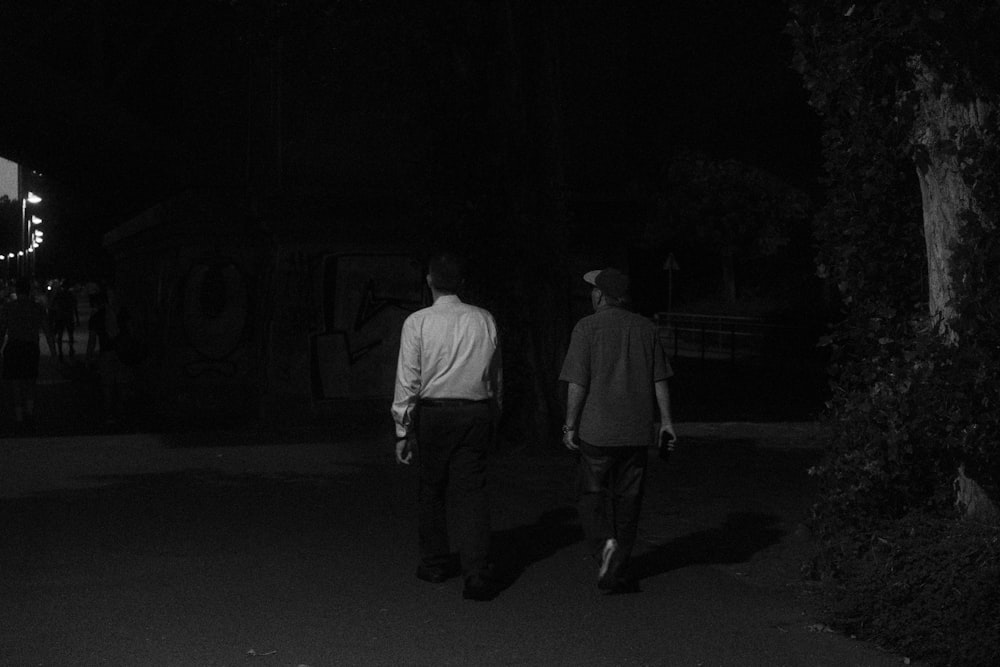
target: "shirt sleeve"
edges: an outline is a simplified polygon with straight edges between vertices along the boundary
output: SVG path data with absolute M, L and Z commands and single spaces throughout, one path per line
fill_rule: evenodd
M 419 325 L 412 315 L 405 320 L 401 334 L 393 404 L 391 410 L 395 425 L 396 436 L 402 438 L 408 434 L 412 426 L 412 413 L 418 398 L 421 386 L 420 345 Z
M 497 404 L 498 408 L 502 410 L 503 402 L 503 369 L 502 352 L 498 330 L 495 321 L 491 316 L 489 319 L 491 333 L 493 338 L 494 352 L 490 362 L 490 378 L 489 382 L 491 395 Z
M 654 358 L 653 379 L 654 383 L 668 379 L 673 376 L 673 371 L 668 359 L 660 337 L 654 330 L 654 341 L 653 352 Z
M 572 333 L 570 342 L 559 378 L 560 382 L 565 380 L 588 388 L 590 379 L 590 359 L 589 338 L 578 323 Z

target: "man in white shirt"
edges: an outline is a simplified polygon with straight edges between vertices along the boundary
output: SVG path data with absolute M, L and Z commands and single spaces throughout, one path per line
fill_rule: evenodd
M 446 500 L 449 488 L 459 515 L 454 518 L 461 571 L 465 578 L 463 598 L 489 601 L 499 592 L 500 585 L 489 568 L 488 557 L 491 526 L 485 488 L 487 455 L 493 424 L 492 401 L 500 402 L 500 358 L 496 323 L 488 311 L 462 302 L 456 294 L 463 284 L 463 262 L 451 254 L 440 254 L 431 259 L 427 279 L 435 303 L 408 316 L 402 328 L 392 413 L 396 426 L 396 458 L 400 464 L 410 464 L 415 454 L 419 473 L 419 542 L 420 560 L 416 577 L 436 584 L 459 574 L 451 555 L 446 514 Z

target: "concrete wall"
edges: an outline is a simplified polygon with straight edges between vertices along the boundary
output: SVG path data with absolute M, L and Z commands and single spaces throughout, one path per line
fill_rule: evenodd
M 299 233 L 294 222 L 282 221 L 282 242 L 248 224 L 239 207 L 186 195 L 155 207 L 110 234 L 105 242 L 116 261 L 116 284 L 150 346 L 151 356 L 140 371 L 142 385 L 161 409 L 202 418 L 263 415 L 292 417 L 322 411 L 324 403 L 363 398 L 389 401 L 392 394 L 400 328 L 406 316 L 428 302 L 422 266 L 412 253 L 380 243 L 361 244 L 336 240 L 337 223 L 303 225 Z
M 266 348 L 269 390 L 279 396 L 290 396 L 299 401 L 319 402 L 333 399 L 388 398 L 392 395 L 400 329 L 406 316 L 426 303 L 422 266 L 411 254 L 376 247 L 351 247 L 329 243 L 280 249 L 275 259 L 274 273 L 268 280 L 268 287 L 272 290 L 270 314 L 266 319 Z

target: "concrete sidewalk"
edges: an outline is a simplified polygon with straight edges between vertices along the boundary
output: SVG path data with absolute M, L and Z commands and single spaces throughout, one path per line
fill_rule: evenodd
M 902 658 L 828 631 L 807 588 L 797 580 L 798 563 L 808 546 L 800 527 L 815 488 L 806 471 L 819 457 L 814 425 L 686 424 L 679 428 L 685 443 L 668 464 L 652 461 L 636 566 L 642 576 L 640 594 L 605 597 L 596 590 L 593 565 L 583 552 L 574 508 L 573 455 L 495 455 L 491 470 L 495 556 L 511 574 L 511 586 L 488 604 L 461 600 L 459 580 L 433 586 L 415 579 L 416 489 L 414 471 L 394 464 L 382 433 L 338 441 L 311 440 L 250 444 L 240 435 L 193 438 L 149 434 L 0 440 L 0 571 L 1 665 L 229 666 L 450 665 L 886 666 L 903 664 Z
M 274 436 L 267 443 L 268 435 L 230 430 L 219 430 L 212 432 L 171 434 L 133 433 L 36 436 L 0 439 L 0 497 L 15 497 L 71 489 L 93 488 L 112 484 L 123 475 L 161 474 L 194 469 L 211 469 L 227 475 L 312 474 L 334 474 L 359 463 L 393 465 L 394 459 L 385 443 L 392 437 L 388 434 L 333 441 L 321 440 L 315 434 Z M 681 441 L 689 444 L 683 450 L 704 443 L 739 445 L 757 450 L 803 450 L 815 452 L 821 449 L 825 432 L 821 426 L 812 422 L 774 424 L 730 422 L 678 424 L 677 429 Z M 499 455 L 501 461 L 516 460 L 516 455 Z

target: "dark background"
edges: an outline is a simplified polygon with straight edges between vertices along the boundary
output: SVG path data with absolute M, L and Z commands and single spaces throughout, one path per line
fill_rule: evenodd
M 785 2 L 690 1 L 617 4 L 604 2 L 434 2 L 177 0 L 153 3 L 136 0 L 19 0 L 5 3 L 0 28 L 0 52 L 8 95 L 0 113 L 0 154 L 45 175 L 31 177 L 47 198 L 39 212 L 48 222 L 42 269 L 65 275 L 101 271 L 100 235 L 164 197 L 190 186 L 234 188 L 281 197 L 415 202 L 447 183 L 446 196 L 462 197 L 486 180 L 498 150 L 520 151 L 531 161 L 531 146 L 504 147 L 498 130 L 512 123 L 540 124 L 547 116 L 546 105 L 558 105 L 560 159 L 571 196 L 579 209 L 600 219 L 602 205 L 620 208 L 656 188 L 673 153 L 689 147 L 761 166 L 814 193 L 819 169 L 818 120 L 806 104 L 800 80 L 790 68 L 791 46 L 782 32 L 788 16 Z M 513 109 L 496 95 L 496 90 L 519 89 L 526 103 Z M 544 67 L 554 67 L 555 93 L 538 93 Z

